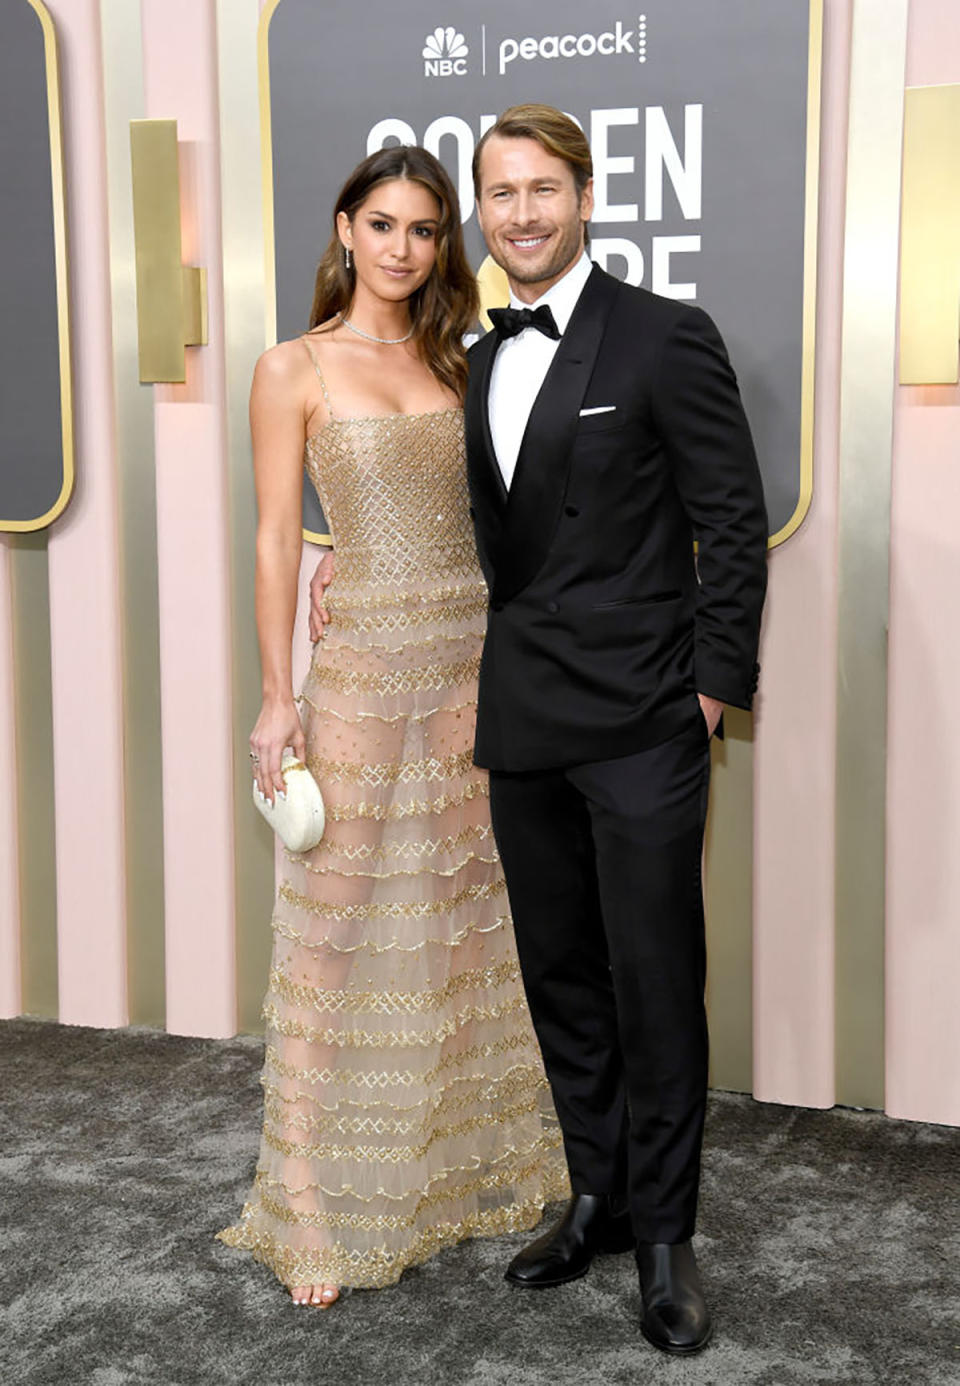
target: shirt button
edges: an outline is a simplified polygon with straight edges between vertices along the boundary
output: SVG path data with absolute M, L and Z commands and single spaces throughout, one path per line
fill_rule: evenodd
M 556 614 L 559 610 L 559 605 L 554 601 L 548 602 L 546 607 L 547 611 L 551 614 Z

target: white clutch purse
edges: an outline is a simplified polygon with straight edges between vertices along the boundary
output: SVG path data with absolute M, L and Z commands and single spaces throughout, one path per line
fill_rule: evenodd
M 253 802 L 290 852 L 308 852 L 320 842 L 325 828 L 325 815 L 322 794 L 313 776 L 304 764 L 292 755 L 287 754 L 282 758 L 281 771 L 286 786 L 283 800 L 276 796 L 273 802 L 261 797 L 255 780 L 253 786 Z

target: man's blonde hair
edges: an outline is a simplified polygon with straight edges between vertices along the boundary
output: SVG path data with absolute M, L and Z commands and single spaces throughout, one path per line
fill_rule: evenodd
M 593 176 L 592 157 L 588 141 L 577 123 L 557 108 L 541 104 L 514 105 L 503 113 L 477 144 L 473 159 L 472 170 L 476 197 L 480 196 L 480 172 L 482 151 L 487 141 L 492 137 L 533 139 L 549 153 L 561 159 L 570 166 L 578 195 L 582 193 L 587 183 Z

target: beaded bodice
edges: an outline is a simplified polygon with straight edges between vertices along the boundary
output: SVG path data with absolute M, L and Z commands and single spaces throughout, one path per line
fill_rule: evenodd
M 462 409 L 450 409 L 422 414 L 404 414 L 358 419 L 334 418 L 306 443 L 305 464 L 326 516 L 337 557 L 337 590 L 342 601 L 356 585 L 381 587 L 386 584 L 408 590 L 421 588 L 426 575 L 445 584 L 480 577 L 468 511 Z

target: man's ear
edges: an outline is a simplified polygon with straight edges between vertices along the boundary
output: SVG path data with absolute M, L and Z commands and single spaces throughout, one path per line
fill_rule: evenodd
M 582 191 L 580 199 L 580 208 L 581 218 L 584 222 L 588 222 L 591 218 L 593 214 L 595 202 L 594 195 L 594 185 L 593 178 L 589 178 Z

